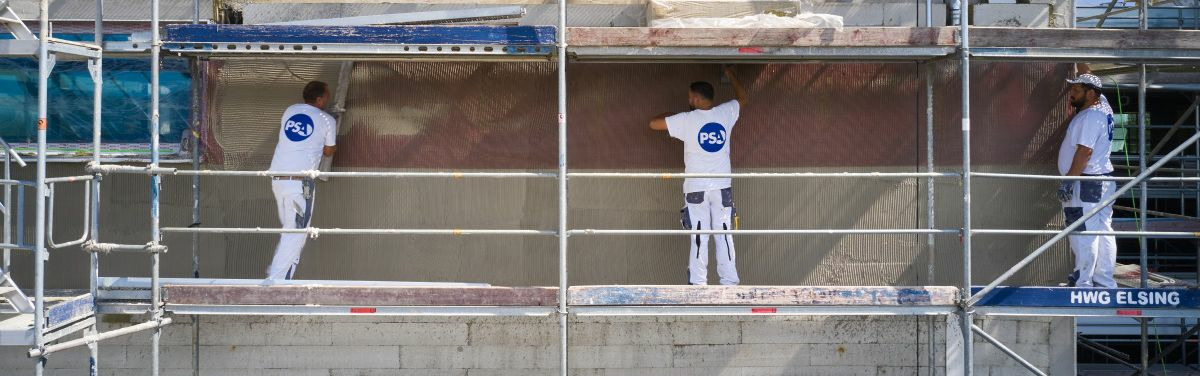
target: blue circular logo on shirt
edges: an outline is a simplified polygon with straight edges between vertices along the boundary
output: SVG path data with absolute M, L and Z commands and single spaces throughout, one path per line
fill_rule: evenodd
M 283 129 L 285 134 L 288 139 L 294 142 L 302 141 L 311 136 L 315 128 L 313 120 L 308 116 L 304 114 L 296 114 L 289 118 L 285 123 Z
M 700 130 L 698 134 L 698 142 L 701 148 L 707 152 L 714 153 L 722 150 L 725 145 L 728 141 L 728 135 L 724 126 L 714 122 L 705 124 Z

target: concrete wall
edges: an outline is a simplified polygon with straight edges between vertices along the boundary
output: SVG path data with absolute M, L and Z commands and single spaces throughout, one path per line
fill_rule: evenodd
M 944 317 L 649 317 L 573 318 L 570 347 L 572 375 L 946 375 L 946 335 L 958 324 L 947 325 Z M 552 318 L 268 317 L 205 316 L 200 319 L 201 376 L 292 376 L 459 375 L 558 375 L 558 329 Z M 981 321 L 981 325 L 1050 375 L 1073 375 L 1073 330 L 1054 330 L 1058 327 L 1073 328 L 1073 319 L 1025 318 Z M 102 375 L 147 375 L 149 333 L 141 333 L 103 343 L 99 365 Z M 161 358 L 164 376 L 191 375 L 193 337 L 189 317 L 175 317 L 180 323 L 164 329 Z M 976 375 L 1025 375 L 1027 371 L 986 343 L 976 341 Z M 76 375 L 86 372 L 87 350 L 78 349 L 50 357 L 47 376 Z M 0 347 L 0 375 L 30 373 L 32 363 L 22 355 L 25 348 Z M 106 330 L 129 324 L 130 316 L 106 316 Z

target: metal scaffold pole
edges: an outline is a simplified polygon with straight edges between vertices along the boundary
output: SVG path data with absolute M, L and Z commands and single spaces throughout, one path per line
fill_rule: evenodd
M 960 55 L 961 93 L 962 165 L 963 170 L 962 181 L 962 217 L 963 222 L 962 237 L 963 276 L 961 293 L 963 302 L 960 311 L 960 328 L 963 339 L 963 356 L 964 374 L 968 376 L 973 375 L 973 355 L 972 308 L 966 304 L 971 296 L 972 279 L 971 274 L 971 247 L 972 243 L 971 220 L 971 210 L 970 119 L 970 61 L 968 16 L 970 5 L 964 1 L 958 14 L 960 31 Z
M 1139 173 L 1145 172 L 1147 168 L 1146 133 L 1146 92 L 1147 88 L 1146 73 L 1146 63 L 1138 64 L 1139 72 L 1138 97 L 1138 111 Z M 1148 372 L 1149 364 L 1148 318 L 1139 318 L 1141 350 L 1140 363 L 1140 374 L 1144 375 Z M 1148 193 L 1147 184 L 1144 180 L 1139 186 L 1138 200 L 1138 231 L 1146 231 Z M 1144 237 L 1139 237 L 1140 288 L 1148 288 L 1148 239 Z M 1139 1 L 1139 30 L 1146 30 L 1148 26 L 1148 1 Z
M 150 168 L 156 170 L 159 166 L 160 142 L 160 86 L 161 54 L 162 42 L 160 38 L 159 12 L 160 0 L 151 0 L 151 91 L 151 106 L 150 125 L 151 149 Z M 151 174 L 150 193 L 151 237 L 150 246 L 155 247 L 159 246 L 161 241 L 160 220 L 160 200 L 161 176 L 156 173 Z M 161 298 L 160 273 L 161 252 L 152 252 L 151 257 L 151 321 L 162 323 L 163 315 Z M 155 325 L 152 333 L 151 354 L 151 375 L 158 376 L 160 369 L 160 349 L 162 330 L 160 325 Z
M 1147 168 L 1145 107 L 1146 103 L 1146 64 L 1139 64 L 1138 110 L 1139 154 L 1139 172 L 1144 172 Z M 1146 231 L 1148 192 L 1147 182 L 1143 180 L 1138 186 L 1138 231 Z M 1139 248 L 1140 288 L 1148 288 L 1148 239 L 1144 236 L 1138 238 Z M 1140 323 L 1141 373 L 1145 374 L 1149 367 L 1148 318 L 1139 318 Z
M 94 165 L 100 165 L 102 121 L 102 99 L 103 83 L 102 66 L 103 58 L 92 59 L 89 67 L 94 86 L 93 119 L 92 161 Z M 91 184 L 92 199 L 90 203 L 92 207 L 91 213 L 90 238 L 91 242 L 100 243 L 99 232 L 100 186 L 102 175 L 94 172 Z M 94 302 L 98 294 L 99 270 L 99 255 L 94 252 L 89 252 L 89 290 Z M 94 40 L 97 46 L 103 46 L 104 33 L 103 28 L 103 0 L 96 0 L 96 12 L 95 19 Z M 90 356 L 90 370 L 89 375 L 94 376 L 98 375 L 99 361 L 99 341 L 88 345 Z M 88 334 L 93 335 L 100 334 L 98 323 L 93 325 Z M 99 312 L 98 307 L 94 306 L 92 312 Z
M 40 0 L 38 63 L 38 97 L 36 182 L 36 195 L 34 272 L 35 284 L 34 289 L 35 299 L 33 348 L 40 350 L 45 346 L 43 329 L 45 325 L 44 308 L 45 262 L 48 257 L 46 246 L 46 198 L 48 193 L 46 182 L 47 118 L 48 80 L 52 67 L 51 56 L 49 52 L 50 32 L 48 14 L 48 0 Z M 46 356 L 35 357 L 35 376 L 42 376 L 45 372 Z
M 934 70 L 931 62 L 924 63 L 925 71 L 925 99 L 926 105 L 925 109 L 926 131 L 926 172 L 933 173 L 935 168 L 934 161 L 934 140 L 933 99 L 933 76 Z M 928 234 L 926 238 L 927 246 L 927 273 L 926 284 L 931 286 L 936 284 L 935 272 L 936 268 L 936 234 Z M 935 179 L 929 176 L 926 180 L 926 215 L 927 229 L 932 230 L 936 228 L 935 217 L 935 195 L 934 187 Z M 931 347 L 935 337 L 933 329 L 934 317 L 929 317 L 928 333 L 927 338 Z M 928 7 L 931 0 L 926 0 L 927 12 L 926 17 L 927 23 L 933 19 Z M 929 364 L 935 364 L 935 351 L 929 351 Z
M 192 59 L 191 63 L 192 71 L 192 91 L 191 108 L 192 124 L 189 130 L 192 136 L 192 170 L 200 170 L 201 155 L 202 151 L 200 133 L 200 122 L 201 110 L 199 106 L 202 86 L 198 83 L 203 82 L 201 69 L 202 65 L 198 59 Z M 192 315 L 192 356 L 193 376 L 200 376 L 200 349 L 199 345 L 200 327 L 199 316 Z M 200 188 L 199 175 L 194 175 L 191 182 L 192 194 L 192 226 L 199 226 L 200 220 Z M 191 233 L 191 240 L 193 278 L 200 278 L 198 249 L 199 233 Z M 199 24 L 200 18 L 200 0 L 193 0 L 193 24 Z
M 569 372 L 568 363 L 568 343 L 569 323 L 567 297 L 568 299 L 568 240 L 567 217 L 568 213 L 567 184 L 567 90 L 566 82 L 567 50 L 566 24 L 567 8 L 566 0 L 558 0 L 557 52 L 558 74 L 557 79 L 558 131 L 558 214 L 559 268 L 558 315 L 560 334 L 560 365 L 560 376 L 567 376 Z

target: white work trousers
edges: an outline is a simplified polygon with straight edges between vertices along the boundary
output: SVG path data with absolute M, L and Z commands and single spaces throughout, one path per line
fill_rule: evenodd
M 682 220 L 685 229 L 706 230 L 730 230 L 734 228 L 733 222 L 734 212 L 732 193 L 731 188 L 725 188 L 685 194 L 685 207 L 682 213 Z M 688 267 L 688 282 L 693 285 L 707 285 L 708 245 L 710 234 L 690 236 L 690 249 Z M 714 234 L 718 270 L 721 285 L 737 285 L 739 281 L 735 264 L 736 256 L 732 235 Z
M 1075 261 L 1075 267 L 1070 278 L 1076 287 L 1093 287 L 1116 288 L 1116 284 L 1113 278 L 1116 256 L 1116 241 L 1114 236 L 1074 235 L 1068 237 Z M 1112 195 L 1116 189 L 1115 181 L 1079 181 L 1075 183 L 1073 198 L 1064 204 L 1065 224 L 1069 225 L 1097 206 L 1100 202 Z M 1112 224 L 1113 209 L 1111 204 L 1106 206 L 1097 214 L 1089 219 L 1077 231 L 1113 231 Z
M 287 229 L 303 228 L 307 227 L 307 223 L 302 223 L 306 219 L 311 219 L 311 208 L 307 216 L 305 215 L 306 203 L 303 190 L 303 182 L 299 180 L 272 180 L 272 189 L 276 200 L 279 219 L 282 228 Z M 301 233 L 283 233 L 275 251 L 273 259 L 267 270 L 267 279 L 272 280 L 291 279 L 300 260 L 302 250 L 307 240 L 307 234 Z

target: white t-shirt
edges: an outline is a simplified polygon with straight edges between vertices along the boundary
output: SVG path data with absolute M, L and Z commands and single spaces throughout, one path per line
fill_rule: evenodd
M 295 104 L 286 109 L 282 117 L 278 140 L 270 168 L 271 171 L 301 171 L 318 169 L 323 155 L 323 147 L 328 146 L 334 146 L 336 142 L 336 120 L 325 112 L 313 106 L 306 104 Z
M 707 110 L 695 110 L 670 116 L 665 119 L 670 136 L 684 142 L 685 146 L 684 153 L 685 173 L 731 173 L 730 154 L 730 141 L 733 128 L 739 116 L 740 105 L 735 99 Z M 690 178 L 685 180 L 683 187 L 685 193 L 727 188 L 731 187 L 731 178 Z
M 1097 175 L 1110 173 L 1114 170 L 1110 159 L 1114 122 L 1112 114 L 1105 111 L 1105 102 L 1087 108 L 1083 110 L 1074 117 L 1068 127 L 1067 133 L 1060 148 L 1058 159 L 1058 167 L 1061 175 L 1065 175 L 1070 169 L 1078 144 L 1092 149 L 1092 153 L 1082 174 Z

